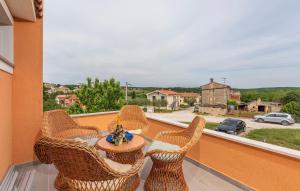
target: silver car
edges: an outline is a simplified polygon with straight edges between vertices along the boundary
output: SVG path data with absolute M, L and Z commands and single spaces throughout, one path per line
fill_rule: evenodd
M 287 125 L 294 124 L 295 122 L 291 115 L 287 113 L 278 113 L 272 112 L 274 113 L 270 113 L 263 115 L 258 115 L 254 116 L 255 120 L 258 122 L 266 122 L 279 123 L 286 126 Z

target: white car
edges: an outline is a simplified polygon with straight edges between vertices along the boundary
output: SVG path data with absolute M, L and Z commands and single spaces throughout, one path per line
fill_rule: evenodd
M 286 126 L 287 125 L 294 124 L 295 122 L 291 115 L 287 113 L 278 113 L 272 112 L 274 113 L 270 113 L 263 115 L 258 115 L 254 116 L 255 120 L 255 121 L 260 122 L 266 122 L 279 123 Z

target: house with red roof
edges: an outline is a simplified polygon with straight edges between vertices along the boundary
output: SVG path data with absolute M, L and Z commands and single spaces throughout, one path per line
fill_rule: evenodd
M 66 107 L 68 107 L 72 105 L 77 101 L 79 101 L 78 97 L 75 95 L 57 95 L 56 97 L 56 101 L 57 103 Z
M 153 103 L 156 101 L 165 100 L 167 103 L 166 109 L 169 110 L 178 110 L 180 106 L 180 96 L 177 92 L 169 90 L 162 89 L 160 90 L 156 90 L 146 94 L 149 101 Z

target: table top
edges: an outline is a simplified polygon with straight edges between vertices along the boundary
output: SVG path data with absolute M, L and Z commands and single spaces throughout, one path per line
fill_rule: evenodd
M 105 151 L 116 153 L 122 153 L 135 151 L 140 149 L 144 147 L 145 143 L 145 141 L 143 137 L 138 135 L 134 135 L 132 140 L 127 143 L 125 142 L 119 145 L 115 145 L 106 141 L 106 136 L 102 138 L 98 141 L 96 145 L 97 147 L 98 148 Z

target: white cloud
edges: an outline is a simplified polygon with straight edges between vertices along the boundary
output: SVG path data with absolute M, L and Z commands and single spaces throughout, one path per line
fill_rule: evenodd
M 212 77 L 218 80 L 222 77 L 227 77 L 232 85 L 239 87 L 288 86 L 300 86 L 300 78 L 297 74 L 300 70 L 300 27 L 297 22 L 300 18 L 300 4 L 295 1 L 248 1 L 232 0 L 228 1 L 216 0 L 205 1 L 191 0 L 187 1 L 177 0 L 125 0 L 108 1 L 100 0 L 79 1 L 63 0 L 45 1 L 45 30 L 44 34 L 45 44 L 44 80 L 57 83 L 75 83 L 82 82 L 89 76 L 102 79 L 114 77 L 123 83 L 127 81 L 138 86 L 199 86 Z M 266 75 L 272 71 L 272 76 Z

